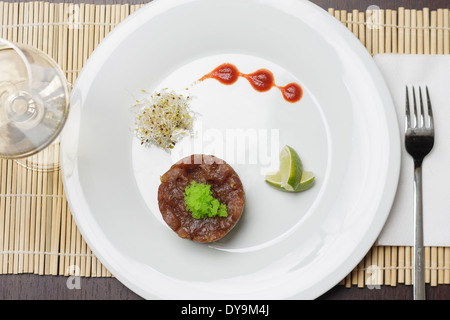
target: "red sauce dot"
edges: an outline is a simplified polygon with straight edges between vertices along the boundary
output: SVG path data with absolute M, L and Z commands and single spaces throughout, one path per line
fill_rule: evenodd
M 264 69 L 260 69 L 253 73 L 247 75 L 243 75 L 250 83 L 254 89 L 258 91 L 263 92 L 270 90 L 274 85 L 274 77 L 272 73 L 268 70 Z
M 211 72 L 202 77 L 199 81 L 202 81 L 208 78 L 213 78 L 224 84 L 229 85 L 230 85 L 237 81 L 238 78 L 240 74 L 237 68 L 233 65 L 228 63 L 225 63 L 219 66 Z
M 299 101 L 301 98 L 303 93 L 302 89 L 298 84 L 294 83 L 291 83 L 283 87 L 279 87 L 282 93 L 284 98 L 289 102 L 293 103 Z

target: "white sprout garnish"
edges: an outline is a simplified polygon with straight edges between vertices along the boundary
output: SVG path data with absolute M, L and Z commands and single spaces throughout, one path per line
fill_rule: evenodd
M 173 149 L 176 143 L 182 138 L 193 133 L 193 124 L 195 116 L 189 105 L 190 97 L 181 95 L 163 88 L 162 92 L 154 92 L 152 95 L 143 90 L 142 91 L 145 95 L 140 99 L 131 108 L 135 115 L 134 124 L 134 130 L 136 137 L 140 140 L 142 145 L 149 146 L 154 145 L 165 150 Z

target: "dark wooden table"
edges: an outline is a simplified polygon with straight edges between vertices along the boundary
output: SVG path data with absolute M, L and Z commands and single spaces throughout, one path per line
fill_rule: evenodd
M 67 284 L 68 277 L 58 276 L 40 276 L 32 274 L 21 274 L 19 275 L 0 275 L 0 300 L 11 299 L 42 299 L 61 300 L 92 299 L 137 300 L 142 299 L 114 278 L 80 278 L 79 289 L 68 289 Z M 355 287 L 347 288 L 339 284 L 318 298 L 322 300 L 338 299 L 347 300 L 377 300 L 381 299 L 398 300 L 405 300 L 412 299 L 413 287 L 400 284 L 395 287 L 383 286 L 378 289 L 360 288 Z M 361 11 L 366 9 L 371 5 L 376 5 L 383 9 L 394 9 L 401 7 L 413 9 L 420 9 L 427 7 L 431 9 L 444 8 L 450 8 L 450 0 L 434 0 L 430 1 L 420 0 L 311 0 L 315 3 L 325 9 L 332 8 L 344 10 L 357 9 Z M 431 300 L 450 300 L 450 285 L 440 285 L 433 287 L 426 285 L 427 298 Z M 113 1 L 109 0 L 101 1 L 95 0 L 93 3 L 136 3 L 136 1 L 119 0 Z M 62 1 L 52 0 L 56 2 L 82 2 L 91 3 L 93 2 L 89 0 Z

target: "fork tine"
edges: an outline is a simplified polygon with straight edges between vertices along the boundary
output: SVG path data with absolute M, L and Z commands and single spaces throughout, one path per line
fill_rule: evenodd
M 423 127 L 425 125 L 424 114 L 423 98 L 422 97 L 421 87 L 419 85 L 419 89 L 420 105 L 419 123 L 418 127 Z
M 408 86 L 406 86 L 406 98 L 405 115 L 405 130 L 411 127 L 410 111 L 409 100 L 409 95 Z
M 432 110 L 430 96 L 429 97 L 428 87 L 426 86 L 427 103 L 428 107 L 428 115 L 429 125 L 431 129 L 434 129 L 434 123 Z
M 414 123 L 414 127 L 418 127 L 418 123 L 417 108 L 416 98 L 415 89 L 413 85 L 412 89 L 413 93 L 413 103 L 414 107 L 413 109 L 413 113 L 414 119 L 413 117 Z

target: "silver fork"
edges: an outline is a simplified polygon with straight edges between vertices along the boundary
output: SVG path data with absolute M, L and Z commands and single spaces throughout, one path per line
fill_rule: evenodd
M 416 95 L 414 87 L 412 88 L 413 102 L 413 110 L 411 116 L 408 87 L 406 87 L 405 138 L 405 147 L 407 151 L 412 157 L 414 161 L 414 230 L 415 234 L 414 239 L 414 300 L 425 300 L 424 256 L 423 229 L 423 209 L 422 186 L 422 163 L 424 158 L 432 150 L 434 143 L 434 124 L 431 103 L 427 86 L 426 88 L 427 108 L 427 113 L 425 113 L 421 87 L 419 87 L 420 110 L 416 102 Z

